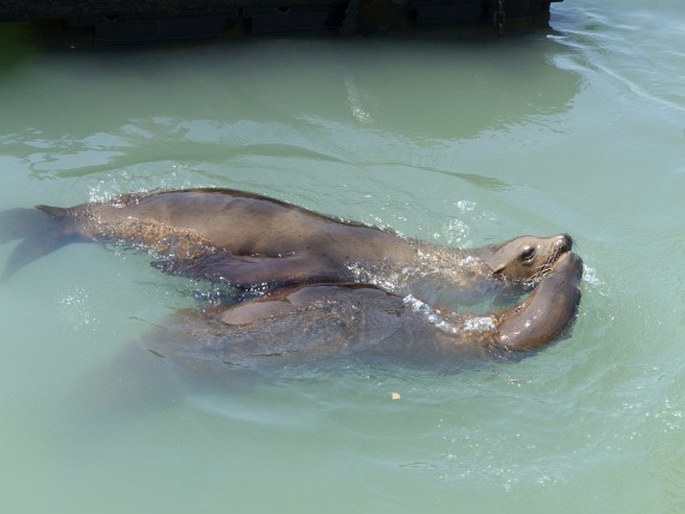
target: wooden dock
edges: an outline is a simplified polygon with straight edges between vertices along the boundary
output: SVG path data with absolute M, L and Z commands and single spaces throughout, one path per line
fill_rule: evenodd
M 338 34 L 371 34 L 411 29 L 415 27 L 479 24 L 491 24 L 499 33 L 513 20 L 526 19 L 547 20 L 551 2 L 563 0 L 5 0 L 0 2 L 0 21 L 63 22 L 69 26 L 92 29 L 97 39 L 123 41 L 154 40 L 213 37 L 232 31 L 256 34 L 299 32 L 322 32 Z

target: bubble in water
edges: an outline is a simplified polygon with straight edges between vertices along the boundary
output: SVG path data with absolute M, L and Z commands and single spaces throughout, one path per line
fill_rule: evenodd
M 455 204 L 459 210 L 463 213 L 471 212 L 475 211 L 477 205 L 476 202 L 468 200 L 460 200 L 456 202 L 455 203 Z
M 71 324 L 76 329 L 82 329 L 91 327 L 97 324 L 98 320 L 93 314 L 90 309 L 89 294 L 85 288 L 77 287 L 72 291 L 63 296 L 59 302 L 62 307 L 62 318 Z

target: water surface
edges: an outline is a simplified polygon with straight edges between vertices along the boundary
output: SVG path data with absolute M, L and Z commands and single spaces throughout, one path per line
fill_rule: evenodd
M 146 256 L 89 245 L 71 245 L 27 266 L 0 287 L 4 355 L 0 362 L 1 451 L 0 502 L 6 512 L 316 512 L 497 512 L 580 512 L 682 512 L 685 457 L 684 288 L 682 257 L 685 246 L 685 52 L 685 29 L 680 2 L 568 0 L 554 6 L 549 30 L 512 31 L 506 38 L 438 32 L 409 38 L 326 39 L 285 37 L 121 50 L 81 41 L 65 42 L 36 38 L 21 27 L 3 28 L 0 79 L 1 207 L 79 203 L 126 191 L 164 187 L 226 186 L 266 194 L 330 214 L 394 228 L 404 234 L 455 246 L 487 244 L 521 234 L 572 233 L 587 266 L 579 319 L 571 337 L 519 363 L 491 363 L 459 373 L 366 368 L 287 375 L 230 389 L 166 394 L 145 377 L 132 384 L 136 405 L 115 404 L 129 385 L 108 381 L 120 352 L 168 313 L 193 303 L 187 283 L 149 268 Z M 13 248 L 0 246 L 0 263 Z

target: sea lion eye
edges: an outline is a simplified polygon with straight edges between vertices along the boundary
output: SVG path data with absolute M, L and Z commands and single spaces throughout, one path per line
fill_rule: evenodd
M 525 261 L 529 261 L 530 260 L 534 257 L 536 252 L 535 247 L 531 246 L 525 247 L 521 254 L 521 260 Z

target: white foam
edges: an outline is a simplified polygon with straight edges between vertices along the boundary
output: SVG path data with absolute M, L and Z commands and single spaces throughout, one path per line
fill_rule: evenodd
M 496 326 L 491 316 L 484 316 L 480 317 L 476 317 L 465 320 L 464 326 L 465 330 L 477 332 L 485 332 L 495 330 Z
M 445 320 L 440 314 L 440 312 L 434 309 L 424 302 L 409 294 L 403 298 L 403 302 L 411 307 L 414 312 L 417 312 L 425 316 L 426 320 L 440 330 L 446 333 L 453 334 L 458 333 L 458 328 Z

